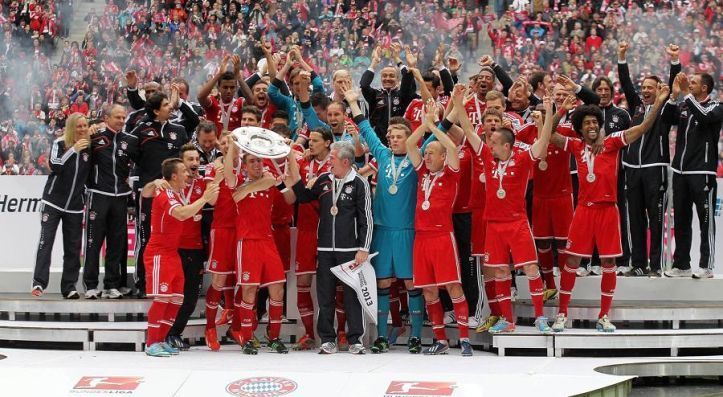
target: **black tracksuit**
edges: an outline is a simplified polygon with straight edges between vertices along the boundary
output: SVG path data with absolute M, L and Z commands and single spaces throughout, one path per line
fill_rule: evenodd
M 402 117 L 410 102 L 414 99 L 416 91 L 416 87 L 413 75 L 406 66 L 402 66 L 401 69 L 402 78 L 400 87 L 387 90 L 382 88 L 372 88 L 371 84 L 374 78 L 374 72 L 371 70 L 366 70 L 363 74 L 360 80 L 360 84 L 362 93 L 369 106 L 369 120 L 379 138 L 384 145 L 388 145 L 386 136 L 389 119 L 393 117 Z
M 317 298 L 319 309 L 317 324 L 318 333 L 323 343 L 336 341 L 334 322 L 337 280 L 330 269 L 335 266 L 354 260 L 357 251 L 361 250 L 369 252 L 373 228 L 370 189 L 367 181 L 353 170 L 339 183 L 341 192 L 337 202 L 338 214 L 333 217 L 330 212 L 333 204 L 331 184 L 336 182 L 331 173 L 321 174 L 311 189 L 307 189 L 301 181 L 292 187 L 299 203 L 319 200 L 318 253 L 318 265 L 316 282 Z M 344 306 L 347 317 L 347 339 L 350 344 L 361 343 L 365 325 L 361 306 L 355 292 L 351 287 L 344 285 Z
M 720 136 L 723 117 L 723 105 L 708 97 L 699 103 L 692 95 L 687 95 L 679 106 L 668 100 L 663 109 L 662 116 L 664 122 L 678 125 L 675 154 L 671 166 L 673 173 L 673 200 L 676 250 L 675 248 L 673 268 L 685 270 L 690 268 L 690 252 L 692 241 L 692 206 L 695 204 L 700 227 L 701 240 L 699 268 L 713 269 L 715 262 L 715 223 L 714 214 L 717 190 L 716 172 L 717 162 L 717 146 Z
M 161 163 L 168 158 L 178 157 L 181 146 L 189 141 L 184 127 L 167 121 L 162 123 L 151 119 L 147 117 L 130 133 L 139 139 L 139 152 L 137 166 L 139 173 L 139 182 L 138 186 L 142 189 L 148 182 L 161 178 Z M 145 291 L 145 271 L 143 257 L 145 247 L 150 239 L 151 207 L 153 199 L 143 198 L 138 194 L 136 229 L 136 269 L 135 278 L 136 286 L 139 291 Z
M 625 194 L 630 237 L 632 267 L 646 269 L 649 260 L 650 270 L 659 271 L 663 268 L 663 237 L 664 233 L 663 220 L 667 205 L 667 174 L 670 161 L 669 144 L 670 124 L 665 123 L 658 114 L 652 128 L 639 139 L 623 149 L 622 160 L 625 172 L 626 184 Z M 622 88 L 625 95 L 633 126 L 641 124 L 653 105 L 645 105 L 635 89 L 629 73 L 628 63 L 618 62 L 618 73 Z M 671 64 L 668 84 L 672 85 L 673 80 L 681 68 L 680 63 Z M 649 259 L 648 255 L 647 233 L 649 227 L 651 237 Z
M 91 167 L 91 157 L 89 147 L 79 153 L 72 147 L 66 147 L 64 140 L 60 138 L 55 140 L 52 145 L 50 160 L 51 173 L 48 177 L 42 196 L 41 219 L 41 229 L 33 278 L 33 286 L 39 285 L 44 289 L 48 287 L 52 250 L 58 225 L 62 220 L 63 248 L 63 272 L 61 282 L 61 291 L 64 297 L 70 292 L 75 290 L 80 268 L 80 257 L 85 186 Z
M 104 285 L 104 289 L 117 289 L 127 284 L 124 279 L 126 263 L 121 262 L 127 252 L 127 216 L 128 200 L 132 192 L 128 183 L 131 161 L 137 160 L 139 148 L 138 137 L 122 132 L 115 132 L 106 127 L 93 136 L 91 141 L 92 159 L 91 175 L 88 181 L 88 200 L 86 220 L 86 245 L 83 280 L 86 290 L 96 289 L 98 285 L 100 251 L 105 240 L 106 245 Z

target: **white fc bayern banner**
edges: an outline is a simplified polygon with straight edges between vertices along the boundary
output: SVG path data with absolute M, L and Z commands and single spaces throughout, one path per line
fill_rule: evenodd
M 364 314 L 370 322 L 377 324 L 377 305 L 378 307 L 377 294 L 376 277 L 374 269 L 369 261 L 378 253 L 370 254 L 367 261 L 358 266 L 353 260 L 331 268 L 332 273 L 342 282 L 355 290 L 358 299 L 363 309 Z

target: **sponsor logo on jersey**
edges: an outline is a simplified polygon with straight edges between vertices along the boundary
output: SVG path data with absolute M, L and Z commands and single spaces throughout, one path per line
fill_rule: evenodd
M 283 396 L 291 393 L 299 387 L 296 382 L 290 379 L 281 377 L 252 377 L 237 380 L 228 384 L 226 388 L 227 393 L 234 396 L 243 397 L 272 397 Z
M 94 390 L 93 393 L 116 394 L 120 394 L 114 392 L 123 391 L 134 391 L 143 381 L 144 377 L 116 376 L 83 376 L 76 384 L 71 391 L 71 393 L 84 393 L 89 390 Z
M 416 381 L 392 381 L 389 385 L 384 396 L 386 397 L 397 396 L 427 397 L 438 396 L 452 396 L 457 386 L 455 382 L 438 382 Z

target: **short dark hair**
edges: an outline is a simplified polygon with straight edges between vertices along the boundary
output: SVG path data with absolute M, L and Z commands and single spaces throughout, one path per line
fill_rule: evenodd
M 334 136 L 331 130 L 331 129 L 323 127 L 319 127 L 311 130 L 310 132 L 314 132 L 318 133 L 323 136 L 322 137 L 324 141 L 327 141 L 334 142 Z
M 172 83 L 175 84 L 179 84 L 184 86 L 187 93 L 189 93 L 190 88 L 188 83 L 185 79 L 180 77 L 177 77 L 172 79 Z
M 342 111 L 342 112 L 346 112 L 347 106 L 345 102 L 343 101 L 330 101 L 330 103 L 325 107 L 327 108 L 333 104 L 335 105 L 339 105 L 341 107 Z
M 598 106 L 594 105 L 584 105 L 577 107 L 571 116 L 573 127 L 576 133 L 581 134 L 582 127 L 583 121 L 586 116 L 592 116 L 596 117 L 598 123 L 601 127 L 603 124 L 603 116 L 602 112 Z
M 191 143 L 187 143 L 181 146 L 179 153 L 179 158 L 183 159 L 183 156 L 185 152 L 190 151 L 198 151 L 196 147 Z
M 432 86 L 435 88 L 439 87 L 441 85 L 441 81 L 439 77 L 433 73 L 429 72 L 426 72 L 422 77 L 423 81 L 426 82 L 432 82 Z
M 176 172 L 178 164 L 184 164 L 180 158 L 168 158 L 162 162 L 161 166 L 162 170 L 162 178 L 168 181 L 172 180 L 172 175 Z
M 154 92 L 147 100 L 145 106 L 146 113 L 152 118 L 156 117 L 154 111 L 160 110 L 163 101 L 168 99 L 167 95 L 162 92 Z
M 643 81 L 649 79 L 654 80 L 657 84 L 662 83 L 662 81 L 658 76 L 654 75 L 649 75 L 645 77 L 644 76 Z
M 409 121 L 402 117 L 397 116 L 390 118 L 388 122 L 388 127 L 390 127 L 394 126 L 398 128 L 401 128 L 405 130 L 407 136 L 411 135 L 412 131 L 411 130 L 411 125 Z
M 311 96 L 310 100 L 313 107 L 321 107 L 325 110 L 329 105 L 331 103 L 331 99 L 322 93 L 318 92 L 314 92 Z
M 536 72 L 531 75 L 529 79 L 529 83 L 532 87 L 533 91 L 537 90 L 539 85 L 544 83 L 544 78 L 548 75 L 544 72 Z
M 288 126 L 278 123 L 274 124 L 271 128 L 271 130 L 286 138 L 290 137 L 291 135 L 291 131 Z
M 207 120 L 201 120 L 196 130 L 197 134 L 212 132 L 217 135 L 218 133 L 217 128 L 215 123 Z
M 513 131 L 507 128 L 503 127 L 502 127 L 494 131 L 500 133 L 505 143 L 509 143 L 510 147 L 514 146 L 515 140 L 515 135 Z
M 289 113 L 283 110 L 276 110 L 272 115 L 272 119 L 279 118 L 284 119 L 288 121 L 289 119 Z
M 493 116 L 497 117 L 501 120 L 503 120 L 504 116 L 502 112 L 497 109 L 493 108 L 487 108 L 482 115 L 482 121 L 483 121 L 489 116 Z
M 255 115 L 258 122 L 259 121 L 260 122 L 262 118 L 262 113 L 258 107 L 251 105 L 246 105 L 242 107 L 242 109 L 241 113 L 243 114 L 247 113 L 251 113 Z
M 609 88 L 610 87 L 611 91 L 614 91 L 614 87 L 612 82 L 608 77 L 604 76 L 599 76 L 593 81 L 592 86 L 592 90 L 595 91 L 600 86 L 603 81 L 608 84 Z
M 218 81 L 218 85 L 220 86 L 223 80 L 232 80 L 235 82 L 236 82 L 236 78 L 235 74 L 231 71 L 225 71 L 220 77 Z
M 715 82 L 713 78 L 710 74 L 706 73 L 696 73 L 696 75 L 700 76 L 701 80 L 701 84 L 707 86 L 707 94 L 711 93 L 715 87 Z

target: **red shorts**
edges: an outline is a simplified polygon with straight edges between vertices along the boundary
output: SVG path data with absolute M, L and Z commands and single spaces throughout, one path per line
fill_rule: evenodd
M 570 227 L 569 236 L 565 250 L 568 254 L 583 257 L 591 257 L 596 246 L 600 258 L 612 258 L 622 256 L 621 237 L 619 213 L 617 205 L 612 203 L 608 204 L 597 204 L 587 205 L 583 203 L 578 203 Z
M 572 219 L 573 213 L 573 200 L 571 195 L 551 198 L 543 198 L 533 197 L 532 218 L 532 227 L 534 238 L 548 240 L 552 239 L 561 240 L 566 240 Z
M 438 286 L 455 283 L 461 283 L 460 269 L 458 259 L 456 242 L 453 233 L 421 232 L 416 232 L 413 248 L 413 283 L 415 288 Z
M 486 234 L 487 221 L 483 219 L 484 208 L 479 209 L 475 209 L 472 213 L 471 242 L 471 254 L 474 256 L 484 256 L 484 253 Z
M 284 224 L 280 225 L 273 225 L 272 234 L 273 232 L 274 241 L 283 265 L 285 271 L 289 271 L 290 268 L 291 242 L 290 228 L 288 224 Z
M 179 296 L 183 297 L 184 287 L 184 278 L 182 265 L 180 257 L 177 252 L 167 252 L 165 253 L 146 250 L 144 253 L 144 262 L 146 265 L 146 294 L 150 297 L 164 297 Z
M 231 228 L 215 228 L 210 231 L 209 249 L 208 272 L 214 274 L 221 274 L 226 275 L 233 274 L 235 270 L 236 252 L 236 236 L 235 229 Z
M 263 287 L 271 284 L 282 283 L 286 281 L 283 265 L 273 240 L 238 240 L 237 245 L 237 285 L 253 285 Z
M 296 261 L 295 272 L 297 275 L 304 274 L 311 274 L 316 273 L 317 265 L 317 250 L 318 238 L 315 231 L 302 231 L 298 231 L 296 250 Z
M 510 265 L 510 256 L 512 259 L 512 263 L 516 268 L 535 263 L 537 262 L 537 256 L 535 243 L 526 218 L 516 220 L 507 222 L 487 222 L 486 238 L 485 245 L 485 265 L 493 267 L 506 267 Z

